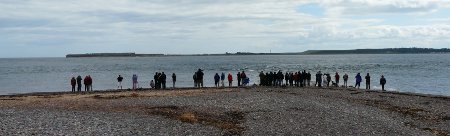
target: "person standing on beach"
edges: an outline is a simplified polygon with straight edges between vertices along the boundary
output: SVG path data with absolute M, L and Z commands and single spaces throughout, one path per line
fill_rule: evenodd
M 331 77 L 330 74 L 326 74 L 327 83 L 327 87 L 329 87 L 331 81 Z
M 238 88 L 241 84 L 241 73 L 239 71 L 237 74 Z
M 284 78 L 284 76 L 281 70 L 279 70 L 279 72 L 277 74 L 277 86 L 282 86 Z
M 133 82 L 132 88 L 133 90 L 137 89 L 138 85 L 138 76 L 135 74 L 133 74 L 132 79 L 132 84 Z
M 176 74 L 174 73 L 172 74 L 173 88 L 175 88 L 176 78 Z
M 335 74 L 336 87 L 339 87 L 339 84 L 340 76 L 337 71 Z
M 89 75 L 88 74 L 89 81 L 88 82 L 89 86 L 88 90 L 93 91 L 93 86 L 92 88 L 93 83 L 93 80 L 91 76 Z
M 370 90 L 370 76 L 368 72 L 366 76 L 365 75 L 366 85 L 366 89 Z
M 309 87 L 310 85 L 311 79 L 311 75 L 309 71 L 307 74 L 307 81 Z
M 195 88 L 198 87 L 197 84 L 198 86 L 197 79 L 198 81 L 197 76 L 197 72 L 194 72 L 193 77 L 194 82 L 194 86 Z
M 316 72 L 316 85 L 319 87 L 323 87 L 321 86 L 322 80 L 322 74 L 320 70 L 317 74 Z
M 167 78 L 164 72 L 162 72 L 160 80 L 161 80 L 162 88 L 165 89 L 166 89 L 166 80 Z
M 243 81 L 246 77 L 247 79 L 247 77 L 244 71 L 242 71 L 240 76 L 241 80 L 241 81 L 243 84 Z M 241 85 L 242 85 L 242 84 L 241 84 Z
M 72 92 L 75 92 L 76 81 L 75 77 L 72 77 L 71 80 Z
M 262 86 L 265 85 L 265 75 L 263 71 L 261 71 L 259 75 L 260 80 L 260 84 L 258 85 Z
M 290 80 L 289 73 L 287 72 L 285 72 L 285 77 L 284 75 L 285 79 L 285 85 L 288 86 L 289 84 L 289 78 Z
M 83 79 L 82 78 L 80 75 L 75 79 L 77 80 L 77 84 L 78 86 L 77 91 L 81 91 L 82 85 L 81 83 Z
M 203 88 L 204 87 L 203 83 L 203 79 L 204 73 L 202 71 L 204 70 L 198 69 L 197 74 L 198 83 L 198 87 L 202 87 Z
M 290 72 L 289 75 L 289 86 L 293 86 L 294 84 L 294 76 L 293 72 Z
M 227 79 L 228 77 L 229 87 L 233 86 L 232 85 L 233 78 L 231 73 L 232 72 L 229 73 Z
M 159 86 L 159 73 L 157 72 L 156 71 L 154 77 L 155 85 L 155 89 L 159 89 L 158 84 Z
M 218 73 L 216 73 L 214 77 L 215 87 L 219 87 L 219 85 L 220 77 Z
M 120 74 L 117 78 L 118 84 L 118 90 L 120 86 L 120 89 L 122 89 L 122 84 L 123 78 Z
M 360 73 L 356 73 L 358 74 L 355 76 L 356 81 L 355 86 L 356 87 L 359 89 L 360 88 L 360 84 L 362 81 L 362 76 L 361 78 Z
M 222 72 L 221 77 L 221 86 L 224 87 L 225 74 Z
M 348 76 L 346 72 L 343 77 L 344 82 L 344 86 L 347 87 Z
M 85 90 L 85 91 L 89 91 L 89 84 L 88 86 L 89 82 L 88 84 L 89 81 L 88 76 L 85 76 L 84 80 Z
M 385 91 L 384 87 L 386 83 L 386 80 L 383 74 L 380 79 L 380 84 L 382 87 L 382 91 Z

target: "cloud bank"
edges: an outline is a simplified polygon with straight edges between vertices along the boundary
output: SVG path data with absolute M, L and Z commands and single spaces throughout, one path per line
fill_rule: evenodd
M 433 0 L 405 0 L 399 1 L 377 0 L 336 0 L 330 1 L 292 0 L 249 0 L 245 1 L 237 0 L 212 1 L 208 0 L 113 0 L 109 1 L 99 0 L 79 0 L 75 1 L 59 0 L 29 0 L 25 1 L 9 0 L 2 0 L 0 6 L 0 57 L 26 57 L 63 56 L 68 53 L 112 52 L 165 53 L 170 54 L 187 53 L 218 53 L 244 51 L 257 52 L 297 52 L 312 49 L 344 49 L 367 48 L 408 47 L 426 47 L 441 48 L 448 47 L 450 35 L 449 12 L 449 2 Z

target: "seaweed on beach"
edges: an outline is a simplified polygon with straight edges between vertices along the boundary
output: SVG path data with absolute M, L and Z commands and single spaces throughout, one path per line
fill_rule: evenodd
M 183 122 L 192 123 L 197 123 L 205 125 L 213 126 L 222 129 L 226 131 L 225 135 L 241 135 L 244 129 L 238 124 L 241 124 L 244 117 L 244 113 L 239 111 L 232 111 L 219 114 L 215 114 L 202 111 L 196 111 L 185 107 L 171 106 L 161 106 L 157 107 L 148 107 L 146 110 L 147 114 L 163 116 L 172 119 L 179 120 Z

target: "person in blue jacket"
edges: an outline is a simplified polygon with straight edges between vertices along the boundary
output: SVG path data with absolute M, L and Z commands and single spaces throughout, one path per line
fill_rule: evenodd
M 357 87 L 359 90 L 360 86 L 361 81 L 362 83 L 362 78 L 360 74 L 361 73 L 357 73 L 356 77 L 355 75 L 356 82 L 355 87 Z
M 215 87 L 219 87 L 219 83 L 220 77 L 218 73 L 216 73 L 214 77 L 215 85 Z
M 221 79 L 220 77 L 221 81 L 221 86 L 224 87 L 225 74 L 222 72 L 221 75 Z

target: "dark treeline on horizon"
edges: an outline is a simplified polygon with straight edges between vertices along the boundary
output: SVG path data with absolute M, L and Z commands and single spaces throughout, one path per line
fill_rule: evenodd
M 387 48 L 383 49 L 364 49 L 344 50 L 309 50 L 302 53 L 306 55 L 319 54 L 423 54 L 442 53 L 450 53 L 450 49 L 448 48 L 437 49 L 431 48 Z

